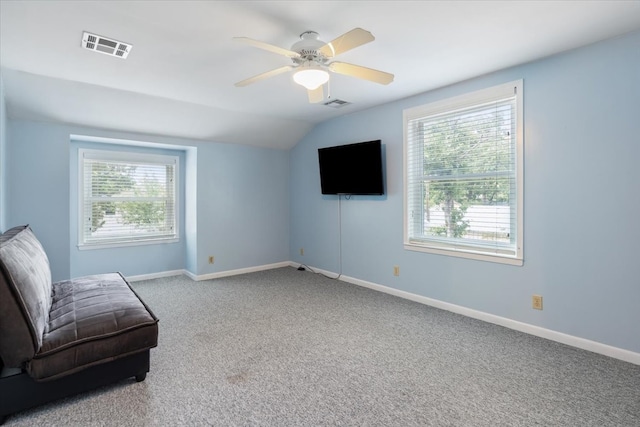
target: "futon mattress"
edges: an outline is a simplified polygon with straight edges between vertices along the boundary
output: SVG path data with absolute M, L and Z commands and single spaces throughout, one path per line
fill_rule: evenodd
M 119 273 L 110 273 L 83 277 L 59 282 L 52 284 L 52 301 L 48 320 L 43 337 L 42 345 L 34 357 L 28 362 L 26 367 L 31 377 L 37 380 L 51 380 L 84 369 L 90 366 L 110 361 L 157 346 L 158 320 Z

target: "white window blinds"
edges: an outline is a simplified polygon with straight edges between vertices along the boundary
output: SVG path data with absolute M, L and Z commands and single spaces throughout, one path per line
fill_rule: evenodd
M 505 258 L 516 262 L 500 261 L 521 265 L 522 255 L 522 145 L 521 112 L 522 82 L 520 81 L 404 111 L 405 141 L 405 248 L 459 256 L 484 259 Z
M 177 239 L 176 184 L 178 157 L 135 153 L 89 150 L 80 149 L 79 153 L 80 167 L 80 206 L 81 216 L 80 245 L 113 245 Z

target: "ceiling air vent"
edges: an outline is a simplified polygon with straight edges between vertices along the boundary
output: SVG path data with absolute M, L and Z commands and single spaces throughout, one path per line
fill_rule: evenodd
M 323 105 L 333 108 L 340 108 L 344 106 L 349 105 L 350 103 L 346 101 L 338 99 L 335 99 L 324 103 Z
M 87 49 L 113 56 L 125 59 L 132 49 L 132 45 L 86 32 L 83 32 L 82 46 Z

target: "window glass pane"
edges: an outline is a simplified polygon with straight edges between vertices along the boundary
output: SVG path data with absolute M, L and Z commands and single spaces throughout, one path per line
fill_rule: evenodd
M 116 202 L 92 202 L 92 227 L 89 238 L 112 237 L 141 237 L 147 235 L 162 235 L 173 232 L 173 222 L 167 223 L 167 204 L 163 201 L 151 201 L 147 202 L 133 201 L 120 201 Z
M 89 162 L 91 176 L 90 183 L 91 196 L 96 197 L 107 197 L 120 193 L 123 189 L 130 188 L 133 184 L 133 172 L 135 172 L 135 166 L 116 163 L 96 162 Z
M 425 218 L 423 231 L 423 235 L 494 242 L 509 243 L 511 231 L 510 192 L 509 178 L 481 178 L 483 179 L 425 181 L 424 186 L 426 190 L 424 201 Z

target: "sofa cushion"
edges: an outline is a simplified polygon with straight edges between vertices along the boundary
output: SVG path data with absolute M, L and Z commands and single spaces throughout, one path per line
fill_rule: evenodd
M 42 246 L 30 228 L 26 225 L 13 228 L 5 232 L 0 239 L 0 357 L 6 367 L 19 367 L 34 356 L 42 344 L 42 337 L 47 325 L 51 301 L 51 292 L 52 288 L 50 268 L 47 256 Z
M 19 225 L 21 226 L 16 226 L 6 231 L 0 235 L 0 244 L 10 240 L 11 239 L 26 228 L 30 226 L 27 225 Z
M 106 362 L 157 346 L 158 320 L 148 307 L 144 304 L 122 276 L 118 272 L 84 277 L 54 283 L 51 310 L 41 347 L 32 360 L 27 363 L 27 370 L 30 376 L 38 380 L 54 379 L 86 368 L 90 366 Z

